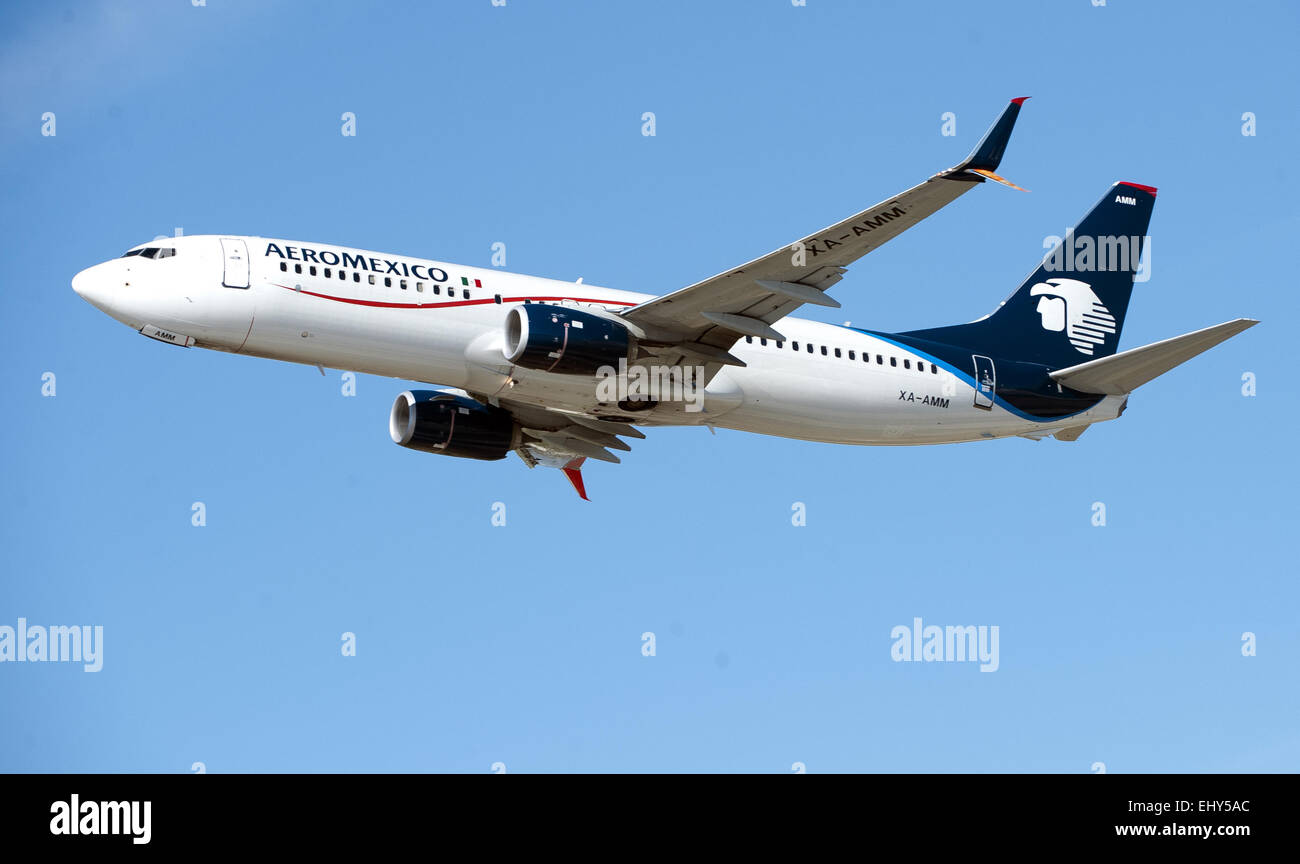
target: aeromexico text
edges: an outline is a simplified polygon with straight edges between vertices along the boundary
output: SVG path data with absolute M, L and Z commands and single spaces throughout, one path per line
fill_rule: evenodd
M 410 264 L 403 261 L 395 261 L 346 252 L 338 253 L 331 250 L 318 250 L 307 247 L 284 246 L 283 250 L 276 243 L 268 243 L 265 256 L 275 255 L 283 259 L 367 271 L 384 275 L 391 274 L 442 283 L 448 280 L 448 274 L 440 268 L 418 263 Z

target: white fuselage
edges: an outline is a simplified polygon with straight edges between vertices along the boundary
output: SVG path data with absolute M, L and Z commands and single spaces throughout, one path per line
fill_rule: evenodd
M 596 378 L 525 370 L 508 362 L 503 352 L 505 319 L 510 307 L 530 301 L 618 312 L 650 299 L 650 295 L 329 245 L 253 237 L 197 236 L 160 240 L 146 246 L 175 248 L 175 256 L 151 259 L 138 255 L 111 260 L 79 273 L 72 284 L 80 295 L 120 321 L 165 341 L 439 385 L 562 411 L 627 416 L 598 400 Z M 709 425 L 771 435 L 835 443 L 891 445 L 947 443 L 1017 435 L 1038 436 L 1119 416 L 1123 397 L 1108 397 L 1082 413 L 1046 421 L 1027 417 L 998 400 L 989 408 L 977 407 L 973 370 L 955 368 L 892 341 L 848 328 L 791 317 L 773 324 L 787 342 L 741 338 L 730 351 L 747 366 L 724 366 L 706 386 L 700 411 L 686 410 L 681 403 L 665 403 L 630 420 L 644 425 Z

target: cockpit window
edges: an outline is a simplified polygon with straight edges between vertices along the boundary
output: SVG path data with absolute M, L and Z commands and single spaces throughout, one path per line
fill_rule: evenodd
M 173 257 L 178 253 L 175 247 L 146 247 L 133 249 L 126 252 L 121 257 L 126 257 L 139 256 L 152 259 L 159 259 Z

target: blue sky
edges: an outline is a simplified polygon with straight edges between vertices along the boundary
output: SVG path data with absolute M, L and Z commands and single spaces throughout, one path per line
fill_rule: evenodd
M 92 675 L 74 664 L 0 663 L 0 771 L 348 771 L 695 771 L 1001 771 L 1300 771 L 1294 431 L 1300 419 L 1293 365 L 1298 124 L 1294 4 L 1014 2 L 981 5 L 751 2 L 265 3 L 15 3 L 0 11 L 0 174 L 6 273 L 4 292 L 0 623 L 103 625 L 104 669 Z M 1030 95 L 1000 172 L 1032 193 L 985 185 L 857 264 L 833 292 L 845 307 L 807 315 L 888 331 L 958 323 L 986 313 L 1036 265 L 1045 235 L 1062 233 L 1117 179 L 1157 186 L 1150 281 L 1136 287 L 1121 344 L 1127 348 L 1245 315 L 1264 323 L 1138 391 L 1121 421 L 1092 427 L 1077 443 L 1014 440 L 931 448 L 849 448 L 703 430 L 653 430 L 619 466 L 590 466 L 586 504 L 553 472 L 427 456 L 391 444 L 386 412 L 406 383 L 360 375 L 355 398 L 341 396 L 339 372 L 163 346 L 135 335 L 79 299 L 68 286 L 74 272 L 160 234 L 239 233 L 317 240 L 488 267 L 493 242 L 507 243 L 509 270 L 660 294 L 754 257 L 883 199 L 962 159 L 1010 96 Z M 1000 627 L 1000 666 L 891 661 L 892 627 L 925 623 Z M 940 135 L 944 111 L 957 115 L 957 137 Z M 341 656 L 343 632 L 356 633 L 357 656 Z M 656 113 L 656 136 L 640 135 L 644 111 Z M 346 111 L 357 115 L 357 136 L 339 134 Z M 1242 373 L 1256 375 L 1258 396 L 1242 396 Z M 206 505 L 207 526 L 191 526 L 193 502 Z M 493 502 L 506 504 L 507 526 L 491 525 Z M 1106 503 L 1107 525 L 1092 526 L 1093 502 Z M 807 526 L 791 525 L 793 503 L 807 506 Z M 55 112 L 57 135 L 41 135 L 43 113 Z M 1257 656 L 1242 656 L 1244 632 L 1256 634 Z M 42 396 L 43 373 L 56 374 L 56 396 Z

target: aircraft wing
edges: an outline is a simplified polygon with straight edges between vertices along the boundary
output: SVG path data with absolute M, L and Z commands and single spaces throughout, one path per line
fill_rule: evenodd
M 680 358 L 710 360 L 709 378 L 721 364 L 743 365 L 727 351 L 741 335 L 784 340 L 770 325 L 806 303 L 834 307 L 841 305 L 824 292 L 842 278 L 847 266 L 935 212 L 988 178 L 1018 188 L 994 173 L 1000 162 L 1025 96 L 1012 100 L 966 160 L 918 185 L 831 226 L 738 267 L 638 305 L 619 314 L 641 331 L 640 342 L 662 359 Z

